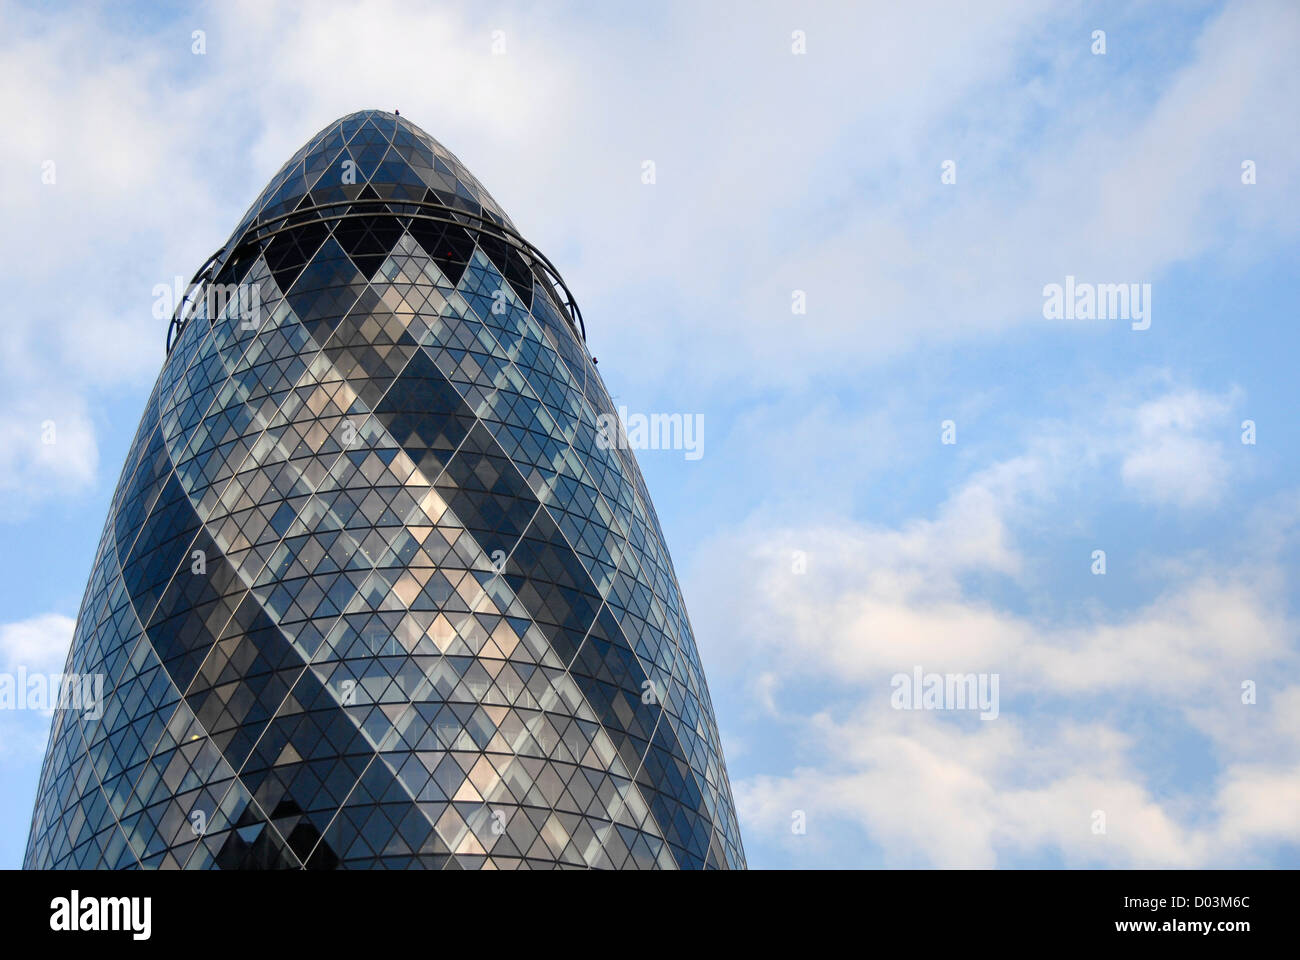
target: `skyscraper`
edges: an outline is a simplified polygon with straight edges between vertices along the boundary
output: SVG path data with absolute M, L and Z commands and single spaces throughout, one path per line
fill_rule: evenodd
M 596 419 L 615 411 L 585 347 L 581 314 L 558 274 L 453 155 L 404 117 L 368 110 L 329 124 L 283 166 L 200 273 L 167 332 L 168 353 L 116 489 L 76 627 L 66 672 L 103 676 L 103 698 L 90 709 L 56 711 L 24 864 L 30 868 L 293 868 L 744 867 L 744 857 L 709 695 L 665 542 L 633 454 L 600 441 Z

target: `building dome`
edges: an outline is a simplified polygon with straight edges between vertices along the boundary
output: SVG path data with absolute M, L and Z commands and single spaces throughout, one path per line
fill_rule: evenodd
M 597 419 L 615 412 L 585 347 L 582 317 L 558 273 L 454 156 L 403 116 L 367 110 L 330 123 L 283 166 L 207 264 L 167 333 L 168 353 L 122 470 L 77 622 L 66 672 L 103 677 L 103 698 L 90 709 L 56 711 L 25 859 L 27 868 L 741 868 L 744 858 L 709 694 L 662 532 L 632 453 L 597 442 Z

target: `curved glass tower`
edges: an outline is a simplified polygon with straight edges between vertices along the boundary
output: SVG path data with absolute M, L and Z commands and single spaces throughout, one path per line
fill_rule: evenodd
M 168 330 L 168 353 L 117 486 L 76 627 L 66 672 L 104 677 L 96 709 L 56 711 L 24 864 L 29 868 L 741 868 L 745 862 L 709 695 L 664 539 L 633 455 L 600 437 L 597 418 L 615 413 L 583 343 L 582 318 L 557 273 L 449 151 L 399 115 L 366 110 L 328 125 L 285 164 L 199 275 Z

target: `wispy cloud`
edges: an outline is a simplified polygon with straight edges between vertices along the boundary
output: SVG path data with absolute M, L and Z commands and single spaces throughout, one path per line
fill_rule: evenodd
M 1073 592 L 1084 599 L 1056 612 L 1021 601 L 1041 586 L 1044 535 L 1075 507 L 1081 473 L 1177 508 L 1205 504 L 1207 462 L 1220 488 L 1229 472 L 1218 442 L 1200 439 L 1208 424 L 1217 428 L 1237 399 L 1174 385 L 1161 376 L 1117 393 L 1107 406 L 1083 405 L 1079 421 L 1028 424 L 1021 452 L 984 466 L 973 466 L 931 515 L 888 525 L 847 522 L 789 525 L 761 512 L 751 524 L 719 536 L 692 561 L 689 593 L 712 673 L 746 689 L 758 719 L 801 745 L 786 770 L 747 776 L 737 786 L 745 825 L 788 856 L 856 856 L 894 865 L 980 866 L 1045 860 L 1073 865 L 1196 865 L 1265 862 L 1274 846 L 1300 840 L 1293 798 L 1300 781 L 1300 735 L 1291 714 L 1300 689 L 1288 683 L 1300 663 L 1280 541 L 1258 540 L 1232 555 L 1167 564 L 1144 585 L 1149 597 L 1127 609 L 1107 609 L 1086 552 L 1076 557 Z M 918 668 L 937 673 L 998 675 L 1001 710 L 991 723 L 966 713 L 910 713 L 891 709 L 891 677 Z M 1183 753 L 1203 754 L 1211 774 L 1170 785 L 1157 781 L 1145 766 L 1175 741 Z M 1129 465 L 1155 444 L 1201 451 L 1151 475 L 1137 476 Z M 807 836 L 791 833 L 796 810 L 808 818 Z M 1271 504 L 1261 507 L 1279 528 L 1289 527 Z

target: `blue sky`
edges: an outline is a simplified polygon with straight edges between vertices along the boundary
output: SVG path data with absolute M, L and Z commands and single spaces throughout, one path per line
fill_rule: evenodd
M 648 449 L 638 454 L 671 548 L 707 671 L 751 866 L 1300 866 L 1300 614 L 1293 589 L 1300 566 L 1300 433 L 1296 381 L 1300 172 L 1300 11 L 1280 3 L 664 4 L 606 13 L 575 5 L 458 5 L 412 14 L 397 3 L 298 5 L 259 2 L 118 9 L 3 4 L 0 73 L 12 133 L 2 140 L 0 278 L 8 294 L 0 356 L 0 671 L 60 669 L 116 476 L 163 355 L 165 323 L 152 317 L 152 286 L 192 275 L 287 156 L 330 120 L 361 107 L 397 108 L 455 152 L 562 272 L 579 300 L 605 383 L 629 411 L 702 413 L 704 457 Z M 20 862 L 49 717 L 0 710 L 0 866 Z M 914 669 L 1000 676 L 1000 716 L 891 708 L 891 677 Z M 1094 284 L 1151 284 L 1151 322 L 1044 319 L 1043 288 L 1069 276 Z M 1093 574 L 1093 550 L 1106 551 L 1106 575 Z M 807 313 L 791 313 L 793 291 L 806 293 Z M 41 444 L 44 421 L 55 421 L 57 443 Z

